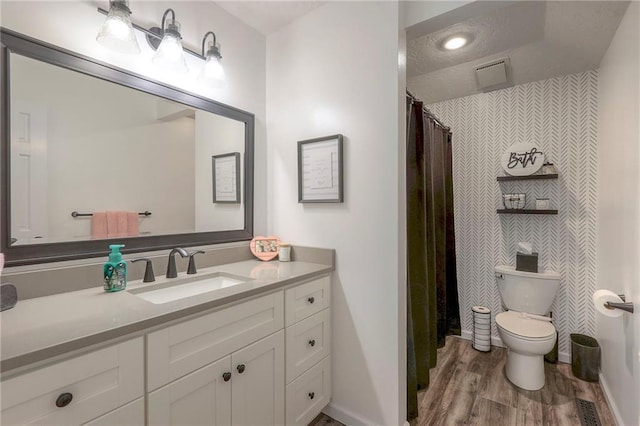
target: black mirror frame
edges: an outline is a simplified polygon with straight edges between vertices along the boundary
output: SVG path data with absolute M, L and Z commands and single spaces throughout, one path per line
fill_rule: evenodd
M 6 266 L 14 266 L 104 256 L 108 253 L 108 245 L 117 242 L 112 239 L 35 244 L 11 246 L 10 201 L 10 94 L 9 79 L 10 53 L 15 53 L 155 95 L 245 123 L 244 188 L 244 229 L 237 230 L 135 237 L 116 240 L 126 244 L 125 254 L 146 251 L 167 249 L 179 246 L 184 247 L 250 240 L 253 236 L 254 142 L 255 116 L 251 113 L 186 92 L 65 49 L 26 36 L 0 27 L 1 48 L 0 57 L 0 162 L 0 197 L 2 204 L 0 212 L 0 252 L 5 253 Z

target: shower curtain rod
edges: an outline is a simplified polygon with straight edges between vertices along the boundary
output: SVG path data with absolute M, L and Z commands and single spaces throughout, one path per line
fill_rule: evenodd
M 423 102 L 414 95 L 408 90 L 406 90 L 406 96 L 410 98 L 413 104 L 415 102 L 420 102 L 423 104 L 422 107 L 423 113 L 428 117 L 434 120 L 436 124 L 437 124 L 445 129 L 449 130 L 451 128 L 450 127 L 446 125 L 433 114 L 429 109 L 425 107 Z

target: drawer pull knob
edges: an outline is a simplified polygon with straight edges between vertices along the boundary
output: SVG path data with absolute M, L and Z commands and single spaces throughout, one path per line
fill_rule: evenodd
M 58 396 L 57 400 L 56 401 L 56 406 L 61 408 L 66 406 L 72 401 L 73 397 L 74 396 L 70 393 L 66 392 Z
M 230 372 L 227 372 L 223 373 L 223 379 L 226 383 L 227 382 L 231 379 L 231 374 Z
M 309 398 L 309 399 L 313 400 L 315 396 L 315 393 L 313 392 L 311 392 L 308 394 Z
M 315 299 L 314 297 L 309 297 L 308 300 L 309 303 L 312 304 L 314 303 Z
M 245 370 L 246 366 L 243 364 L 239 364 L 237 367 L 237 369 L 238 373 L 242 374 Z
M 314 339 L 311 340 L 307 343 L 312 347 L 314 347 L 316 342 Z

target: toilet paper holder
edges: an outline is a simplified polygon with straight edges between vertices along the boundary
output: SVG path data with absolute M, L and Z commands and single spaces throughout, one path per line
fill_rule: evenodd
M 626 302 L 626 299 L 624 294 L 622 294 L 617 296 L 621 297 L 619 298 L 625 303 L 611 302 L 607 302 L 603 305 L 608 309 L 619 309 L 630 313 L 634 313 L 634 307 L 632 302 Z

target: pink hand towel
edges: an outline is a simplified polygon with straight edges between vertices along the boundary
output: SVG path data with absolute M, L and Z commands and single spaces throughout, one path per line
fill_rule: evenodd
M 106 211 L 107 223 L 107 232 L 109 238 L 115 238 L 122 237 L 126 236 L 127 230 L 127 217 L 126 212 L 122 211 Z
M 126 212 L 127 220 L 127 230 L 126 234 L 130 237 L 137 237 L 139 234 L 139 224 L 138 220 L 139 216 L 137 212 Z
M 91 229 L 91 235 L 93 239 L 102 239 L 107 238 L 108 234 L 107 213 L 105 212 L 95 212 L 92 214 Z

